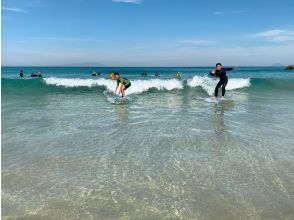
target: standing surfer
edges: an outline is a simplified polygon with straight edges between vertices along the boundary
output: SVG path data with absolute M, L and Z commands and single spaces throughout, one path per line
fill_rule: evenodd
M 216 66 L 216 70 L 212 71 L 211 70 L 211 75 L 213 75 L 219 77 L 220 79 L 215 88 L 215 96 L 211 98 L 216 99 L 218 95 L 218 90 L 221 86 L 222 88 L 222 95 L 221 100 L 225 99 L 224 98 L 225 92 L 225 88 L 228 82 L 228 77 L 227 79 L 226 71 L 227 71 L 235 70 L 235 68 L 223 68 L 221 63 L 217 63 Z

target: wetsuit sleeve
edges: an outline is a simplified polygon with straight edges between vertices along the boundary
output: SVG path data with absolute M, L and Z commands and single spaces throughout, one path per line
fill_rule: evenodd
M 229 71 L 234 70 L 234 68 L 221 68 L 225 71 Z
M 208 76 L 213 77 L 217 77 L 216 72 L 213 74 L 211 71 L 208 75 Z

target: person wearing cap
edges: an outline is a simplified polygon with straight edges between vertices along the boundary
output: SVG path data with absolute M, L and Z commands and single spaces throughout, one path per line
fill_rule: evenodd
M 236 68 L 223 68 L 221 63 L 217 63 L 216 66 L 216 70 L 211 71 L 211 73 L 209 74 L 216 76 L 220 78 L 220 79 L 215 88 L 215 96 L 211 98 L 215 99 L 218 95 L 218 90 L 221 86 L 222 88 L 222 96 L 221 98 L 223 101 L 225 93 L 225 88 L 228 82 L 228 77 L 227 79 L 226 71 L 236 70 L 234 69 Z
M 122 95 L 122 97 L 125 97 L 125 90 L 129 88 L 131 86 L 131 82 L 127 79 L 122 77 L 118 72 L 115 72 L 114 74 L 115 78 L 117 81 L 117 85 L 114 92 L 116 93 L 118 89 L 119 91 Z

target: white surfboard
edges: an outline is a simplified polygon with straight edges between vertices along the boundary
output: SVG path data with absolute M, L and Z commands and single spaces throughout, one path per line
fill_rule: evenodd
M 218 102 L 225 101 L 220 99 L 220 98 L 205 98 L 205 101 L 211 103 L 220 103 Z
M 123 97 L 119 96 L 114 96 L 112 97 L 107 97 L 107 100 L 113 104 L 124 104 L 128 103 L 132 101 L 132 98 L 128 96 Z

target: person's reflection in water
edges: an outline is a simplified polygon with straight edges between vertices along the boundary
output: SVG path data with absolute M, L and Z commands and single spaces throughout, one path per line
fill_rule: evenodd
M 223 101 L 220 103 L 215 105 L 215 117 L 214 115 L 215 121 L 214 119 L 215 125 L 215 130 L 216 134 L 221 134 L 230 130 L 228 128 L 225 124 L 225 118 L 224 120 L 225 115 L 225 111 L 232 110 L 235 106 L 235 105 L 234 101 L 230 100 L 225 100 L 227 101 Z
M 119 126 L 122 126 L 121 130 L 127 130 L 126 127 L 127 125 L 128 127 L 129 121 L 129 111 L 130 113 L 129 105 L 127 104 L 124 104 L 120 105 L 115 105 L 115 111 L 118 118 Z
M 117 115 L 115 132 L 117 144 L 114 147 L 114 152 L 113 157 L 116 158 L 112 160 L 116 161 L 119 161 L 124 160 L 127 158 L 131 144 L 129 134 L 130 123 L 129 122 L 129 115 L 130 111 L 129 106 L 128 104 L 123 104 L 119 105 L 115 105 L 114 109 L 116 114 Z
M 225 123 L 224 118 L 225 107 L 221 105 L 216 105 L 215 108 L 214 122 L 215 126 L 215 130 L 216 134 L 221 134 L 226 132 L 227 130 Z

